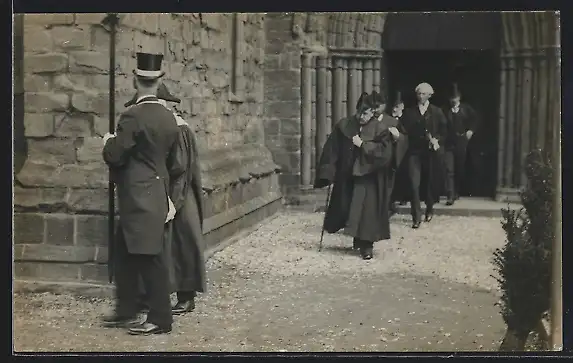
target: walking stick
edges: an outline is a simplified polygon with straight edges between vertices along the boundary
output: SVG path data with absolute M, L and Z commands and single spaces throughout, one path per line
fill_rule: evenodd
M 325 229 L 326 215 L 327 212 L 330 199 L 332 183 L 328 187 L 327 194 L 325 210 L 325 214 L 324 216 L 322 228 L 321 232 L 321 236 L 319 246 L 319 252 L 322 250 L 324 233 Z
M 113 134 L 116 128 L 115 121 L 115 54 L 116 32 L 116 26 L 118 18 L 116 13 L 109 13 L 104 22 L 109 26 L 110 34 L 110 42 L 109 53 L 110 51 L 109 66 L 109 132 Z M 115 194 L 114 183 L 112 175 L 113 172 L 110 168 L 109 172 L 108 195 L 108 263 L 107 261 L 109 283 L 113 283 L 114 272 L 115 240 Z

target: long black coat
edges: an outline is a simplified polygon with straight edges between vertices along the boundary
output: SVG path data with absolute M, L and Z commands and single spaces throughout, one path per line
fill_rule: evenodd
M 325 143 L 317 170 L 314 187 L 320 188 L 333 184 L 330 201 L 326 211 L 324 229 L 329 233 L 334 233 L 346 227 L 349 218 L 354 190 L 355 181 L 368 179 L 374 184 L 375 196 L 367 201 L 376 205 L 376 213 L 370 216 L 363 216 L 369 220 L 362 220 L 360 224 L 373 226 L 378 229 L 370 233 L 381 237 L 375 240 L 390 238 L 389 228 L 388 207 L 391 189 L 390 187 L 391 175 L 389 167 L 392 162 L 392 137 L 389 132 L 386 123 L 374 119 L 360 129 L 359 121 L 353 116 L 339 121 Z M 352 138 L 360 133 L 363 143 L 362 147 L 358 148 L 352 143 Z
M 396 161 L 397 165 L 393 185 L 393 200 L 398 201 L 408 201 L 410 198 L 410 186 L 408 176 L 407 162 L 408 138 L 402 122 L 402 115 L 398 118 L 396 118 L 398 122 L 397 128 L 401 134 L 401 136 L 404 140 L 400 145 L 396 145 Z
M 154 255 L 162 253 L 165 243 L 164 239 L 165 222 L 168 211 L 169 178 L 178 177 L 183 171 L 182 166 L 176 164 L 173 156 L 179 131 L 174 115 L 157 101 L 157 97 L 149 96 L 141 100 L 121 115 L 116 132 L 117 136 L 109 140 L 103 148 L 103 159 L 114 171 L 114 177 L 117 187 L 120 221 L 120 229 L 117 233 L 123 233 L 129 253 Z
M 447 132 L 447 120 L 442 110 L 438 107 L 430 104 L 425 112 L 422 116 L 417 105 L 413 107 L 405 110 L 401 119 L 404 131 L 408 136 L 409 144 L 406 158 L 416 154 L 429 156 L 429 174 L 426 178 L 422 178 L 420 189 L 420 196 L 422 200 L 426 198 L 425 191 L 431 190 L 437 201 L 441 195 L 445 193 L 445 174 L 444 161 L 445 143 Z M 437 151 L 430 150 L 427 135 L 428 132 L 437 139 L 440 147 Z
M 171 234 L 172 278 L 174 286 L 173 291 L 191 291 L 202 292 L 206 291 L 206 275 L 204 255 L 205 248 L 202 230 L 203 222 L 203 209 L 202 186 L 196 140 L 192 130 L 180 117 L 176 116 L 178 120 L 179 134 L 175 156 L 176 164 L 184 166 L 184 173 L 179 177 L 172 180 L 170 188 L 170 194 L 177 212 L 171 224 Z

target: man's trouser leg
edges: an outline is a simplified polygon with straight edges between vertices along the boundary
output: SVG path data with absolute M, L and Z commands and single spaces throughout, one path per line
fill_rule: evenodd
M 117 254 L 115 260 L 115 282 L 116 288 L 115 292 L 116 298 L 116 315 L 123 317 L 134 317 L 139 311 L 137 304 L 137 299 L 139 294 L 138 273 L 138 265 L 135 255 L 129 254 L 120 226 L 116 238 L 116 247 L 115 251 Z
M 421 164 L 420 155 L 410 155 L 407 160 L 408 164 L 408 170 L 411 192 L 411 214 L 414 222 L 420 222 L 421 220 L 420 190 L 421 174 Z

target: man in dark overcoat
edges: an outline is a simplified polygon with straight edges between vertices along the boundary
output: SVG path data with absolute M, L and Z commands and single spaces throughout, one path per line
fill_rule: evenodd
M 179 131 L 174 115 L 160 103 L 156 96 L 159 80 L 165 74 L 161 70 L 163 55 L 158 54 L 138 53 L 134 81 L 138 97 L 135 105 L 121 115 L 115 135 L 105 134 L 104 139 L 103 159 L 113 171 L 117 190 L 120 223 L 116 239 L 116 300 L 115 315 L 103 319 L 108 327 L 128 327 L 130 334 L 139 335 L 158 334 L 171 332 L 173 319 L 171 311 L 168 268 L 165 256 L 167 250 L 166 223 L 175 216 L 175 208 L 169 197 L 169 178 L 175 178 L 182 174 L 182 167 L 177 165 L 174 156 Z M 137 316 L 139 309 L 137 302 L 139 295 L 138 280 L 140 275 L 147 293 L 149 310 L 145 323 L 138 322 Z
M 193 311 L 195 307 L 196 292 L 206 292 L 206 270 L 204 256 L 205 247 L 202 230 L 203 220 L 203 209 L 202 186 L 197 143 L 195 135 L 189 124 L 170 107 L 167 102 L 177 104 L 182 101 L 170 93 L 165 84 L 161 83 L 158 88 L 157 96 L 161 104 L 173 113 L 180 131 L 174 156 L 176 164 L 183 168 L 183 172 L 179 177 L 170 179 L 170 197 L 174 204 L 176 211 L 176 215 L 170 223 L 169 237 L 171 241 L 168 245 L 170 249 L 168 263 L 170 270 L 171 290 L 177 294 L 177 302 L 172 308 L 172 314 L 178 315 Z M 124 107 L 132 107 L 135 103 L 138 96 L 134 96 L 131 100 L 125 103 Z M 142 305 L 145 311 L 147 296 L 142 287 Z
M 396 202 L 404 206 L 409 199 L 409 185 L 407 169 L 407 163 L 403 162 L 405 155 L 401 152 L 396 156 L 402 158 L 397 160 L 397 169 L 395 175 L 394 185 L 392 195 L 392 200 L 390 210 L 393 215 L 397 212 Z M 407 143 L 407 136 L 405 136 L 405 131 L 403 126 L 402 119 L 404 108 L 404 103 L 401 96 L 401 92 L 398 90 L 392 104 L 393 106 L 389 114 L 398 121 L 397 129 L 406 139 L 401 149 L 407 151 L 408 144 Z M 399 151 L 397 147 L 397 151 Z
M 391 175 L 390 168 L 393 152 L 393 140 L 399 136 L 397 130 L 388 126 L 386 122 L 381 122 L 373 115 L 376 108 L 373 95 L 364 97 L 357 114 L 339 121 L 325 143 L 317 170 L 314 188 L 320 188 L 333 184 L 331 197 L 326 211 L 324 229 L 329 233 L 335 233 L 341 229 L 354 238 L 353 243 L 359 247 L 362 258 L 369 261 L 373 256 L 373 242 L 390 239 L 389 220 L 389 210 Z
M 479 124 L 478 116 L 475 110 L 468 104 L 461 101 L 461 93 L 454 82 L 449 99 L 451 107 L 445 112 L 448 126 L 447 133 L 447 137 L 445 141 L 446 190 L 447 198 L 446 205 L 453 205 L 459 197 L 466 172 L 467 150 L 469 141 L 471 140 Z
M 413 220 L 412 228 L 419 228 L 421 223 L 421 199 L 423 198 L 426 204 L 425 221 L 430 222 L 433 217 L 433 206 L 438 201 L 443 188 L 444 171 L 443 164 L 443 145 L 447 130 L 447 122 L 444 114 L 440 108 L 431 104 L 430 99 L 434 92 L 433 88 L 427 83 L 420 83 L 415 90 L 418 101 L 417 106 L 405 110 L 402 120 L 405 133 L 408 135 L 409 145 L 407 155 L 408 171 L 411 193 L 411 212 Z

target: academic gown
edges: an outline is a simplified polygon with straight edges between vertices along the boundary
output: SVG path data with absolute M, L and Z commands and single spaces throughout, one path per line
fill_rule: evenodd
M 172 278 L 174 285 L 173 290 L 180 292 L 206 292 L 206 275 L 204 255 L 205 248 L 202 230 L 203 219 L 202 185 L 197 153 L 197 145 L 193 132 L 185 121 L 176 115 L 179 131 L 179 135 L 175 157 L 178 165 L 185 165 L 185 171 L 180 177 L 172 181 L 170 188 L 170 195 L 177 211 L 171 225 L 171 234 Z
M 333 184 L 330 201 L 326 211 L 325 222 L 325 230 L 329 233 L 335 233 L 343 228 L 345 233 L 355 238 L 371 242 L 375 242 L 390 238 L 389 220 L 389 206 L 392 178 L 391 168 L 393 153 L 393 141 L 386 122 L 382 122 L 374 118 L 360 128 L 360 123 L 356 117 L 349 117 L 339 121 L 325 143 L 318 167 L 314 187 L 320 188 Z M 360 148 L 356 147 L 352 142 L 352 137 L 359 134 L 364 142 Z

